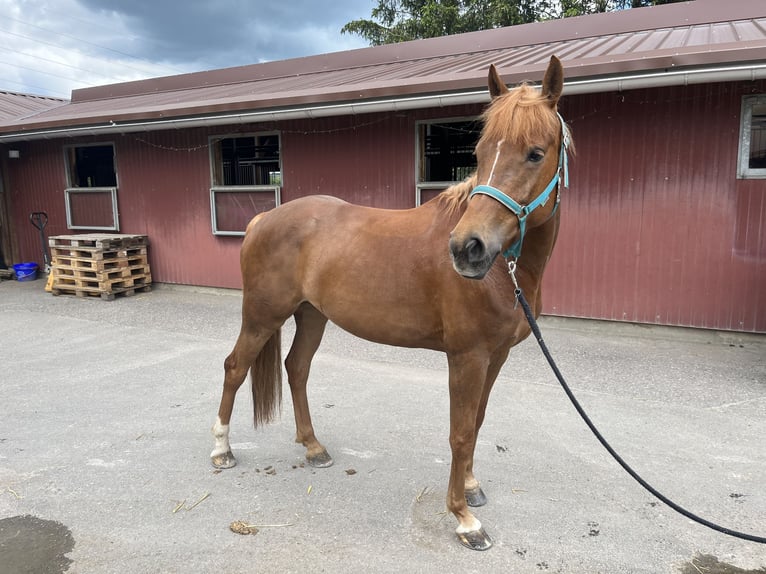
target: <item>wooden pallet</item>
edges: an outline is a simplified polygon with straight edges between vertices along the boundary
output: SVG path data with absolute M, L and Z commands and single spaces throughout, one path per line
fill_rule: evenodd
M 57 254 L 52 257 L 55 268 L 62 274 L 66 274 L 76 271 L 95 273 L 111 274 L 118 271 L 129 274 L 136 274 L 137 270 L 144 270 L 144 272 L 149 273 L 149 266 L 147 260 L 146 255 L 136 255 L 103 259 L 92 259 L 75 257 Z
M 104 300 L 114 300 L 116 296 L 131 296 L 138 292 L 151 292 L 151 278 L 143 277 L 137 279 L 129 278 L 122 280 L 101 281 L 84 279 L 54 279 L 52 290 L 53 295 L 74 295 L 78 297 L 99 297 Z
M 106 300 L 112 300 L 118 295 L 130 296 L 139 291 L 150 291 L 152 279 L 147 256 L 147 237 L 142 235 L 107 234 L 77 235 L 57 236 L 49 238 L 52 260 L 52 278 L 51 291 L 54 295 L 68 294 L 80 297 L 93 297 L 98 296 Z
M 93 247 L 65 246 L 50 246 L 52 257 L 72 258 L 81 260 L 96 261 L 107 259 L 117 259 L 130 257 L 147 256 L 147 250 L 146 246 L 140 247 L 104 250 Z
M 49 238 L 49 246 L 59 248 L 83 248 L 106 251 L 111 250 L 148 245 L 148 237 L 144 235 L 116 234 L 78 234 L 76 235 L 67 235 L 53 236 Z

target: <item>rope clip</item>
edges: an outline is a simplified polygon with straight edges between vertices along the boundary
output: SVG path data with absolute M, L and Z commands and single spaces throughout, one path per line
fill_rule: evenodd
M 508 270 L 514 284 L 515 288 L 514 292 L 515 296 L 514 311 L 518 306 L 519 302 L 519 298 L 521 291 L 515 274 L 517 266 L 515 257 L 511 259 L 506 260 L 508 265 Z

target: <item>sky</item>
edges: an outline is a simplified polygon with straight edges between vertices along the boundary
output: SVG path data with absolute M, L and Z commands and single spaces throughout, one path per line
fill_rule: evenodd
M 376 0 L 0 0 L 0 90 L 69 99 L 73 89 L 327 53 L 366 47 L 368 42 L 358 36 L 339 33 L 344 24 L 355 19 L 370 18 Z

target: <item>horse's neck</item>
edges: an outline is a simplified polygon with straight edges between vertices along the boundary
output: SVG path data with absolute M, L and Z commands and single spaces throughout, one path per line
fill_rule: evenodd
M 518 265 L 525 271 L 531 283 L 527 288 L 537 289 L 542 280 L 543 274 L 552 254 L 557 239 L 560 217 L 560 210 L 555 215 L 543 224 L 529 230 L 525 237 L 521 256 L 518 261 Z

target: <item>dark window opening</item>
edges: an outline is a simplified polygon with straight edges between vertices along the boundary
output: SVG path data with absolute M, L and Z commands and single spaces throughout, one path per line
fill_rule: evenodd
M 243 186 L 266 185 L 281 185 L 280 158 L 280 143 L 278 134 L 268 134 L 247 137 L 225 138 L 214 142 L 214 186 Z
M 114 158 L 114 150 L 112 145 L 94 145 L 68 148 L 69 174 L 71 187 L 117 187 L 117 179 Z
M 421 125 L 421 167 L 420 182 L 454 182 L 463 180 L 475 170 L 477 165 L 474 150 L 481 132 L 481 127 L 478 121 L 462 121 L 460 122 L 443 122 Z

